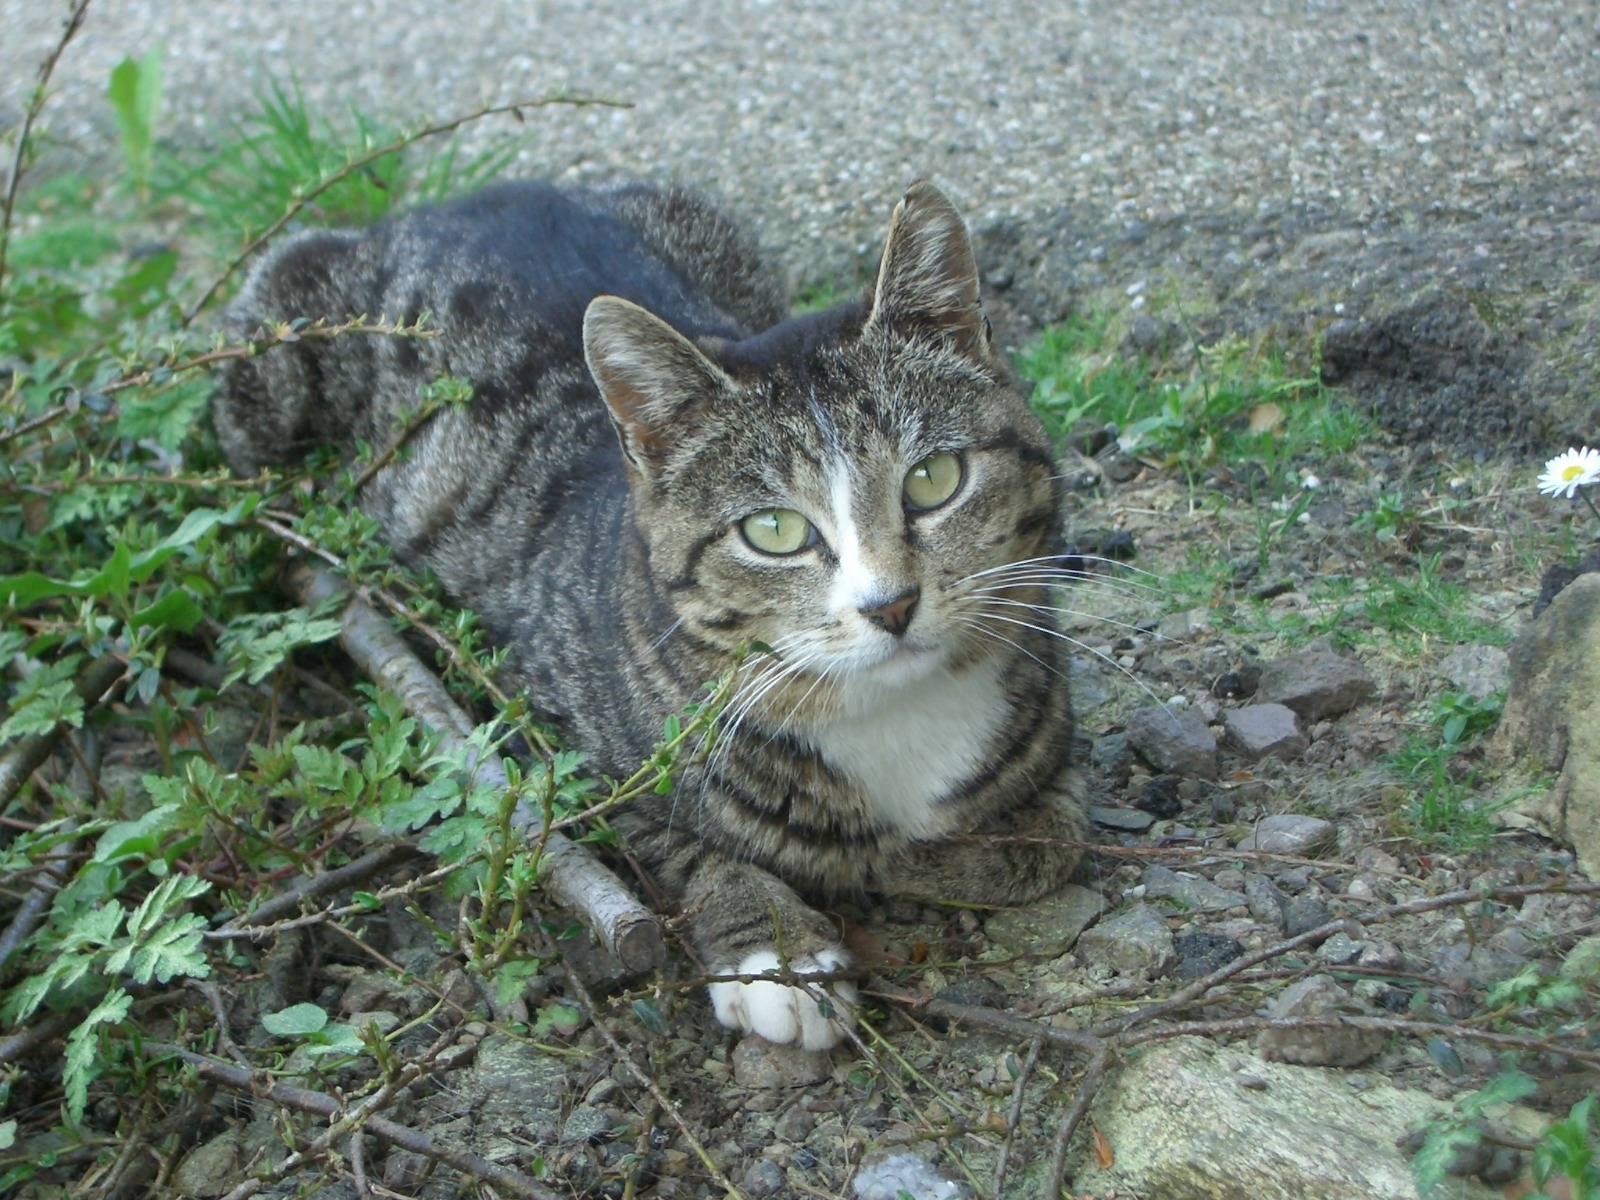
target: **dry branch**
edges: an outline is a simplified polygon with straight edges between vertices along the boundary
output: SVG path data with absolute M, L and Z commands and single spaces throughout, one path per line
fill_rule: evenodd
M 396 842 L 377 847 L 342 867 L 304 878 L 250 912 L 228 922 L 215 932 L 220 935 L 261 927 L 299 912 L 304 902 L 358 885 L 389 866 L 420 855 L 422 850 L 410 843 Z
M 545 831 L 541 816 L 519 799 L 512 820 L 513 828 L 530 839 L 543 839 L 540 881 L 554 900 L 577 913 L 600 941 L 629 971 L 645 972 L 659 966 L 666 954 L 659 921 L 589 850 L 559 834 Z M 300 567 L 291 574 L 291 585 L 303 603 L 313 608 L 335 597 L 345 597 L 340 644 L 373 680 L 397 695 L 420 723 L 440 737 L 442 748 L 466 752 L 473 725 L 436 677 L 408 648 L 380 615 L 326 570 Z M 491 755 L 470 763 L 475 784 L 502 792 L 509 786 L 501 762 Z
M 271 1081 L 268 1077 L 171 1044 L 147 1043 L 145 1049 L 153 1054 L 175 1056 L 195 1068 L 201 1079 L 259 1099 L 266 1099 L 281 1106 L 325 1118 L 331 1123 L 326 1139 L 330 1144 L 341 1134 L 352 1131 L 357 1137 L 363 1131 L 401 1148 L 451 1166 L 483 1182 L 533 1200 L 558 1200 L 558 1194 L 526 1175 L 451 1146 L 440 1145 L 422 1133 L 377 1115 L 375 1110 L 394 1098 L 395 1084 L 387 1085 L 380 1093 L 357 1104 L 346 1105 L 332 1095 Z M 401 1085 L 421 1076 L 424 1064 L 415 1064 L 395 1082 Z M 253 1193 L 248 1181 L 234 1192 L 245 1196 Z

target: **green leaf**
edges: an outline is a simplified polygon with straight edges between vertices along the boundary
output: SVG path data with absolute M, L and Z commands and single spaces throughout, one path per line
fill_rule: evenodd
M 205 618 L 205 612 L 188 591 L 182 588 L 173 588 L 144 608 L 136 611 L 130 624 L 135 629 L 146 628 L 169 629 L 188 634 Z
M 184 795 L 184 786 L 180 780 L 148 775 L 142 779 L 147 791 L 156 799 L 172 798 L 171 802 L 161 803 L 139 818 L 114 824 L 99 837 L 92 861 L 109 864 L 134 859 L 145 860 L 162 859 L 166 833 L 181 825 L 181 808 L 177 800 Z
M 666 1035 L 668 1028 L 666 1018 L 657 1005 L 647 998 L 641 998 L 633 1002 L 632 1009 L 635 1015 L 651 1032 Z
M 535 958 L 509 961 L 501 965 L 493 976 L 493 988 L 498 1003 L 503 1007 L 508 1007 L 522 996 L 529 980 L 537 976 L 543 965 L 541 960 Z
M 121 143 L 130 176 L 136 188 L 142 193 L 148 185 L 153 152 L 155 128 L 160 106 L 162 90 L 161 52 L 159 48 L 150 51 L 140 59 L 124 58 L 112 71 L 107 91 L 121 139 Z
M 559 1001 L 552 1001 L 542 1006 L 533 1026 L 534 1036 L 541 1036 L 552 1032 L 561 1033 L 568 1033 L 582 1025 L 584 1018 L 582 1010 Z
M 268 1032 L 279 1037 L 303 1037 L 321 1032 L 328 1024 L 328 1014 L 319 1006 L 309 1003 L 300 1003 L 271 1014 L 262 1015 L 262 1023 Z
M 0 1123 L 0 1151 L 7 1150 L 14 1146 L 17 1127 L 17 1121 L 13 1119 L 8 1119 Z
M 126 1018 L 133 998 L 120 987 L 107 994 L 67 1038 L 63 1077 L 68 1123 L 75 1126 L 81 1122 L 86 1105 L 89 1086 L 100 1072 L 96 1029 L 103 1024 L 115 1024 Z

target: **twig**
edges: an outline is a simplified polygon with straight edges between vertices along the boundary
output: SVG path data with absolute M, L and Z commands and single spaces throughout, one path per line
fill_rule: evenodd
M 374 1114 L 379 1107 L 394 1100 L 394 1093 L 438 1065 L 410 1064 L 394 1081 L 358 1105 L 346 1106 L 332 1095 L 270 1081 L 270 1078 L 172 1044 L 147 1042 L 144 1049 L 153 1054 L 174 1056 L 194 1067 L 201 1078 L 258 1099 L 267 1099 L 284 1107 L 319 1116 L 332 1122 L 328 1133 L 336 1137 L 348 1131 L 364 1131 L 401 1148 L 458 1169 L 476 1179 L 533 1200 L 558 1200 L 558 1194 L 521 1172 L 489 1162 L 454 1146 L 439 1145 L 422 1133 Z M 252 1179 L 230 1193 L 241 1200 L 259 1188 L 261 1181 Z
M 1038 1062 L 1044 1041 L 1042 1037 L 1035 1035 L 1031 1043 L 1027 1057 L 1014 1084 L 1010 1107 L 1007 1118 L 1007 1133 L 997 1158 L 994 1191 L 997 1198 L 1004 1196 L 1004 1188 L 1009 1162 L 1022 1112 L 1025 1089 Z
M 34 1026 L 24 1028 L 0 1039 L 0 1066 L 19 1060 L 46 1042 L 67 1031 L 77 1020 L 76 1014 L 69 1012 L 58 1012 L 46 1017 Z
M 345 497 L 355 497 L 423 429 L 428 425 L 443 405 L 425 407 L 404 426 L 391 440 L 382 452 L 376 456 L 346 488 L 344 492 Z
M 341 867 L 303 878 L 280 894 L 250 912 L 229 920 L 212 933 L 219 938 L 238 936 L 300 911 L 305 901 L 340 891 L 360 883 L 392 865 L 420 855 L 422 851 L 414 845 L 403 841 L 380 846 Z
M 567 956 L 561 955 L 546 932 L 545 939 L 551 957 L 561 962 L 572 992 L 589 1014 L 595 1027 L 629 1072 L 648 1092 L 659 1107 L 678 1128 L 694 1153 L 718 1187 L 722 1188 L 729 1200 L 745 1200 L 743 1195 L 724 1174 L 695 1135 L 677 1107 L 666 1095 L 654 1079 L 640 1068 L 615 1034 L 604 1021 L 600 1009 L 572 966 Z
M 45 876 L 33 884 L 18 908 L 11 922 L 0 936 L 0 979 L 4 978 L 5 968 L 38 926 L 56 893 L 53 878 L 70 860 L 73 850 L 71 840 L 66 840 L 54 847 L 44 859 Z M 61 827 L 64 831 L 76 829 L 76 822 L 68 821 Z
M 438 736 L 441 749 L 474 755 L 469 760 L 474 784 L 504 793 L 509 786 L 501 761 L 494 755 L 475 756 L 467 741 L 474 727 L 434 674 L 425 667 L 375 611 L 326 570 L 298 568 L 291 575 L 290 584 L 303 603 L 313 608 L 336 596 L 347 597 L 341 620 L 341 644 L 368 676 L 398 696 L 412 715 Z M 605 947 L 631 972 L 653 971 L 666 956 L 658 919 L 586 848 L 555 832 L 544 837 L 540 882 L 557 902 L 577 913 Z M 533 838 L 546 834 L 542 818 L 519 796 L 511 824 L 523 836 Z
M 48 84 L 59 59 L 82 25 L 90 0 L 77 0 L 67 18 L 58 40 L 41 63 L 36 83 L 19 126 L 3 203 L 0 213 L 0 293 L 3 293 L 7 255 L 17 193 L 26 164 L 25 160 L 33 126 L 46 101 Z
M 208 940 L 232 940 L 245 938 L 262 941 L 288 931 L 331 921 L 369 911 L 368 904 L 355 902 L 339 907 L 322 909 L 262 924 L 240 924 L 231 922 L 214 930 L 206 931 L 203 936 Z M 442 882 L 458 869 L 454 866 L 436 868 L 423 875 L 374 893 L 372 898 L 380 904 L 395 899 L 408 897 Z M 259 919 L 266 906 L 239 920 L 253 922 Z
M 1110 1046 L 1103 1041 L 1093 1047 L 1088 1065 L 1076 1090 L 1072 1104 L 1062 1121 L 1054 1143 L 1049 1176 L 1051 1181 L 1045 1194 L 1053 1199 L 1060 1196 L 1066 1179 L 1067 1159 L 1071 1141 L 1103 1081 L 1109 1060 Z
M 50 731 L 22 738 L 5 758 L 0 760 L 0 807 L 7 805 L 31 775 L 47 760 L 64 728 L 59 725 Z M 114 657 L 106 656 L 92 661 L 79 678 L 77 690 L 86 708 L 96 706 L 123 673 L 124 665 Z
M 494 115 L 509 113 L 520 115 L 521 110 L 541 108 L 553 105 L 631 107 L 627 102 L 557 93 L 552 95 L 509 104 L 482 106 L 471 112 L 403 134 L 392 141 L 349 160 L 345 165 L 296 197 L 279 218 L 249 242 L 185 313 L 182 324 L 190 325 L 224 285 L 245 262 L 288 225 L 304 208 L 331 188 L 374 162 L 428 138 L 453 131 L 466 124 Z

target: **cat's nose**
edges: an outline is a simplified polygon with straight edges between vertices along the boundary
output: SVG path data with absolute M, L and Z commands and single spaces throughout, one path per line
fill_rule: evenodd
M 897 637 L 903 635 L 911 622 L 920 598 L 920 587 L 914 587 L 885 602 L 859 608 L 860 613 L 869 623 Z

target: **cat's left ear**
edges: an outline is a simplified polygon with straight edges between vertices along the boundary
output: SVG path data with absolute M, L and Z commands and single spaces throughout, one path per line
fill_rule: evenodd
M 986 362 L 990 357 L 990 328 L 980 306 L 978 270 L 965 224 L 950 200 L 929 181 L 914 182 L 894 211 L 876 280 L 868 328 L 881 327 L 902 335 L 940 338 L 964 356 Z
M 648 477 L 670 454 L 673 431 L 682 429 L 684 416 L 719 393 L 736 389 L 729 377 L 698 348 L 661 319 L 627 300 L 603 295 L 590 302 L 582 324 L 586 362 L 608 408 L 630 464 Z

